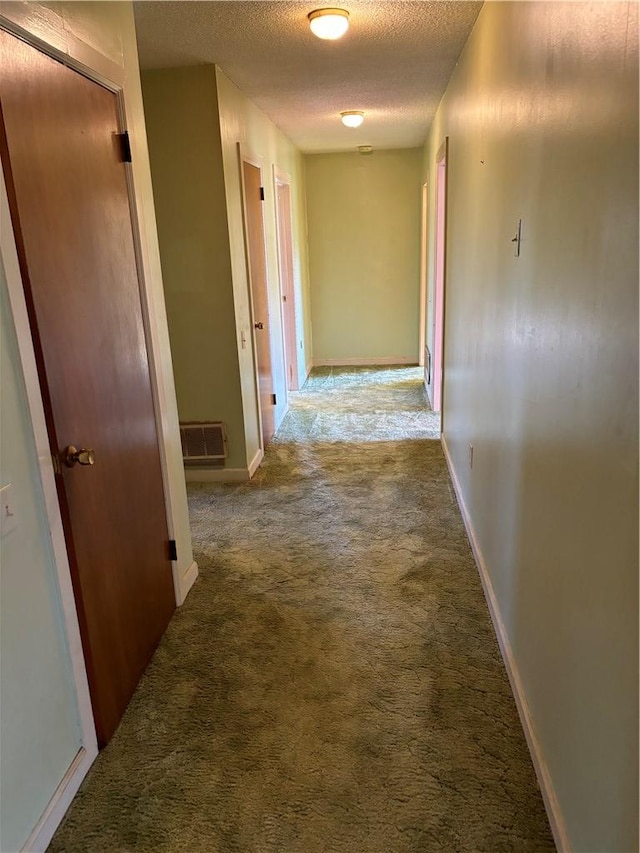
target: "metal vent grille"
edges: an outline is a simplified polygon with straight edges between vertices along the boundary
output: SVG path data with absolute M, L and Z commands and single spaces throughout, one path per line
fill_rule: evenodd
M 227 441 L 223 422 L 212 422 L 208 423 L 193 422 L 180 424 L 180 431 L 184 464 L 213 465 L 223 465 L 227 455 Z

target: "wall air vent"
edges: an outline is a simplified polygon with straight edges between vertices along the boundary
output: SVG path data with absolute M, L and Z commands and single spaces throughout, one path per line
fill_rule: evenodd
M 180 432 L 184 464 L 188 467 L 223 467 L 227 456 L 227 442 L 224 424 L 220 422 L 186 422 L 180 424 Z

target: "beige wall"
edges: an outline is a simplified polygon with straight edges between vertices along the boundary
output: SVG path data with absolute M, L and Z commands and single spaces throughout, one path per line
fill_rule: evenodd
M 488 572 L 570 843 L 576 852 L 638 850 L 638 483 L 637 479 L 638 353 L 638 6 L 634 3 L 488 3 L 484 6 L 442 102 L 428 140 L 425 155 L 433 219 L 434 157 L 445 135 L 450 136 L 448 277 L 446 288 L 444 433 L 478 545 Z M 515 259 L 511 242 L 518 217 L 522 219 L 522 254 Z M 468 444 L 474 444 L 473 471 L 468 462 Z
M 76 690 L 69 676 L 70 659 L 67 643 L 62 631 L 60 593 L 52 562 L 51 537 L 42 502 L 42 485 L 34 467 L 35 457 L 29 413 L 25 410 L 22 366 L 11 340 L 14 322 L 9 308 L 2 302 L 3 349 L 2 478 L 13 480 L 21 518 L 20 527 L 10 534 L 15 541 L 2 549 L 2 684 L 0 689 L 2 821 L 2 850 L 15 850 L 24 843 L 68 769 L 68 759 L 79 739 Z M 176 582 L 177 588 L 193 564 L 178 423 L 160 269 L 132 8 L 129 2 L 1 3 L 0 12 L 5 22 L 39 38 L 46 45 L 123 87 L 124 106 L 133 152 L 132 174 L 136 197 L 135 214 L 139 223 L 145 299 L 149 313 L 148 333 L 153 349 L 166 476 L 170 530 L 177 541 L 178 555 Z
M 164 285 L 180 421 L 223 421 L 227 427 L 228 451 L 227 468 L 245 468 L 246 456 L 235 323 L 228 231 L 217 100 L 215 67 L 210 65 L 144 72 L 142 76 L 145 109 Z
M 419 252 L 422 149 L 376 151 L 371 155 L 352 153 L 309 155 L 305 156 L 314 362 L 347 362 L 353 359 L 386 359 L 418 363 L 419 285 Z
M 236 327 L 248 463 L 254 458 L 259 449 L 259 434 L 252 348 L 248 345 L 244 350 L 240 344 L 242 332 L 251 342 L 252 334 L 244 236 L 243 214 L 238 150 L 239 142 L 244 153 L 261 162 L 265 192 L 264 216 L 266 252 L 274 384 L 278 402 L 276 417 L 278 425 L 286 410 L 286 392 L 278 270 L 273 165 L 291 177 L 293 241 L 299 371 L 301 384 L 306 377 L 305 365 L 310 361 L 309 290 L 306 253 L 303 162 L 302 155 L 282 133 L 220 70 L 216 69 L 223 160 L 236 321 Z
M 221 419 L 227 425 L 229 457 L 225 468 L 245 472 L 258 457 L 260 441 L 244 231 L 238 147 L 261 164 L 265 192 L 264 215 L 274 387 L 278 402 L 276 420 L 279 424 L 286 410 L 287 398 L 284 367 L 273 170 L 274 166 L 291 178 L 291 189 L 297 336 L 300 383 L 304 382 L 310 354 L 309 288 L 307 271 L 304 172 L 301 154 L 258 108 L 214 65 L 145 72 L 143 82 L 162 262 L 179 407 L 181 420 Z M 190 477 L 197 478 L 200 472 L 190 471 Z

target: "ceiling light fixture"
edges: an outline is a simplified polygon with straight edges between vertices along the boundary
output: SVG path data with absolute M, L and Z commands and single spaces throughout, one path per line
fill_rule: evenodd
M 327 40 L 334 40 L 343 36 L 349 27 L 349 13 L 345 10 L 337 8 L 324 8 L 313 11 L 308 14 L 309 24 L 312 31 L 317 37 Z
M 340 113 L 342 123 L 346 126 L 352 128 L 357 128 L 364 122 L 364 113 L 361 111 L 349 110 L 351 111 L 344 111 Z

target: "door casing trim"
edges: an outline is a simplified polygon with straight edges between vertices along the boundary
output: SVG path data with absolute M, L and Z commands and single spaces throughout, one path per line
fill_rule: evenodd
M 277 255 L 280 310 L 280 320 L 282 332 L 282 360 L 284 371 L 285 410 L 289 409 L 289 382 L 287 375 L 288 360 L 286 343 L 287 335 L 284 306 L 284 274 L 281 261 L 281 248 L 284 228 L 288 229 L 289 238 L 293 254 L 293 225 L 291 212 L 292 200 L 292 180 L 290 175 L 282 170 L 274 163 L 272 167 L 272 174 L 274 197 L 274 214 L 276 234 L 276 250 Z M 295 345 L 292 359 L 296 366 L 296 372 L 293 391 L 299 390 L 299 374 L 297 344 L 297 319 L 298 315 L 294 273 L 292 264 L 291 275 L 291 289 L 293 296 L 293 304 L 292 308 L 293 316 Z M 278 204 L 278 186 L 287 186 L 289 193 L 289 223 L 281 222 Z
M 428 192 L 429 188 L 427 180 L 422 184 L 421 193 L 420 244 L 420 279 L 419 302 L 419 327 L 418 350 L 418 366 L 425 367 L 425 352 L 427 333 L 427 300 L 428 278 L 428 207 L 429 201 Z
M 45 853 L 47 847 L 79 788 L 81 783 L 96 757 L 82 747 L 76 755 L 38 822 L 22 848 L 23 853 Z
M 238 164 L 240 179 L 244 246 L 245 254 L 245 263 L 250 321 L 250 337 L 252 346 L 254 383 L 259 438 L 258 451 L 264 454 L 263 422 L 260 399 L 259 375 L 258 364 L 257 345 L 254 325 L 255 319 L 250 258 L 248 224 L 246 200 L 246 193 L 243 164 L 247 163 L 260 170 L 260 183 L 264 188 L 263 161 L 261 157 L 247 150 L 239 141 L 237 147 Z M 263 248 L 265 255 L 265 274 L 267 285 L 267 304 L 269 309 L 269 274 L 265 244 Z M 266 230 L 264 220 L 264 208 L 262 209 L 263 231 L 266 241 Z M 270 331 L 270 348 L 272 344 Z M 273 378 L 273 364 L 272 366 L 272 380 Z M 251 452 L 247 447 L 247 453 Z

